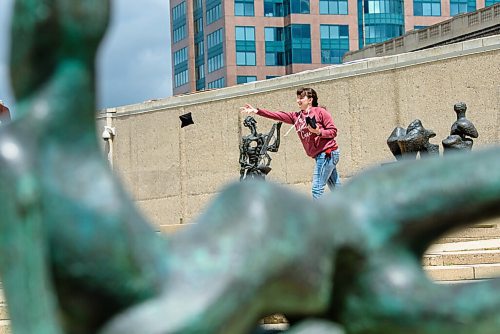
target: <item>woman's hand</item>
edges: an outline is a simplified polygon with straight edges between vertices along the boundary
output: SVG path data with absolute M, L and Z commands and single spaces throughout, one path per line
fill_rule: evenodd
M 244 107 L 240 107 L 241 112 L 252 113 L 257 113 L 258 111 L 258 110 L 249 104 L 245 104 L 245 106 Z
M 307 129 L 310 130 L 308 131 L 319 136 L 321 133 L 321 129 L 320 131 L 319 127 L 314 128 L 316 129 L 313 128 L 309 125 L 307 125 Z

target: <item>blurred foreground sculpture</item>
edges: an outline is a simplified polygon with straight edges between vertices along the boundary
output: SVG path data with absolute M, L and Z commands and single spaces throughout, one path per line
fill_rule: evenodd
M 471 151 L 473 144 L 473 138 L 478 138 L 478 133 L 473 123 L 465 117 L 465 115 L 467 108 L 466 103 L 460 102 L 454 105 L 454 110 L 457 115 L 457 119 L 452 125 L 451 129 L 450 134 L 447 138 L 442 141 L 443 148 L 445 153 L 452 151 L 461 150 Z
M 240 145 L 240 156 L 239 160 L 240 166 L 240 181 L 246 180 L 257 179 L 264 180 L 266 175 L 271 171 L 270 165 L 272 160 L 268 153 L 269 152 L 277 152 L 280 144 L 280 130 L 282 122 L 274 123 L 269 133 L 265 135 L 257 132 L 256 121 L 252 116 L 247 116 L 243 122 L 244 126 L 249 128 L 250 134 L 242 137 Z M 270 143 L 274 137 L 274 143 Z M 276 136 L 273 134 L 276 130 Z
M 264 182 L 241 182 L 224 189 L 192 227 L 170 238 L 162 238 L 143 218 L 110 170 L 99 149 L 95 127 L 94 54 L 107 26 L 109 3 L 103 0 L 73 0 L 45 1 L 16 0 L 12 30 L 11 67 L 12 83 L 18 103 L 16 120 L 0 127 L 0 271 L 15 334 L 86 333 L 251 333 L 262 316 L 281 311 L 294 320 L 289 333 L 416 333 L 423 334 L 498 333 L 500 329 L 500 278 L 471 285 L 436 285 L 426 277 L 420 263 L 421 254 L 437 238 L 450 229 L 500 215 L 500 167 L 500 149 L 472 153 L 464 160 L 459 154 L 439 159 L 426 159 L 411 163 L 403 162 L 362 174 L 340 190 L 317 202 L 273 184 Z
M 396 127 L 387 140 L 387 143 L 391 151 L 397 160 L 405 158 L 415 159 L 419 152 L 421 157 L 428 155 L 439 155 L 439 146 L 429 142 L 429 139 L 435 137 L 436 135 L 432 130 L 428 130 L 424 128 L 420 120 L 417 119 L 410 123 L 407 129 Z

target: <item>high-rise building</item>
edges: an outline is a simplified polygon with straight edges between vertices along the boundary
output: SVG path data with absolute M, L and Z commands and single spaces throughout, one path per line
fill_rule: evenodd
M 496 3 L 500 0 L 283 0 L 171 0 L 172 62 L 174 95 L 212 88 L 218 88 L 285 75 L 341 62 L 344 53 L 402 35 L 407 31 L 428 26 L 458 14 L 472 11 Z

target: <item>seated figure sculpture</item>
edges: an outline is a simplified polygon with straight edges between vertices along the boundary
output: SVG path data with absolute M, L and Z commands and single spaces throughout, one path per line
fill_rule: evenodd
M 387 140 L 387 143 L 391 151 L 397 160 L 405 158 L 415 159 L 419 152 L 422 158 L 427 155 L 439 155 L 439 146 L 429 142 L 429 139 L 435 137 L 436 135 L 434 131 L 425 129 L 420 120 L 417 119 L 410 123 L 407 129 L 396 127 Z
M 421 255 L 434 240 L 451 229 L 500 215 L 500 169 L 490 167 L 500 165 L 500 148 L 474 152 L 465 161 L 460 155 L 396 164 L 362 173 L 339 190 L 317 202 L 283 187 L 268 182 L 243 182 L 230 185 L 221 192 L 192 226 L 173 236 L 161 237 L 140 213 L 110 169 L 99 148 L 95 126 L 94 57 L 108 20 L 109 0 L 66 0 L 39 2 L 16 0 L 12 25 L 11 69 L 13 90 L 18 101 L 16 119 L 0 128 L 0 263 L 0 271 L 14 334 L 99 333 L 103 334 L 144 333 L 252 333 L 262 315 L 281 312 L 294 318 L 289 333 L 344 333 L 497 334 L 500 328 L 500 278 L 471 285 L 436 285 L 424 274 L 420 261 Z
M 473 144 L 473 138 L 478 138 L 478 133 L 473 123 L 465 117 L 465 115 L 467 108 L 466 103 L 460 102 L 454 105 L 454 110 L 457 115 L 457 120 L 453 123 L 450 131 L 450 135 L 442 141 L 442 144 L 444 149 L 444 153 L 447 153 L 458 150 L 462 150 L 471 151 Z
M 251 116 L 247 116 L 243 122 L 244 126 L 249 128 L 250 134 L 242 137 L 240 145 L 240 157 L 239 161 L 240 165 L 240 181 L 254 179 L 260 179 L 264 180 L 266 175 L 271 171 L 270 163 L 272 159 L 267 152 L 277 152 L 280 144 L 280 130 L 282 123 L 280 122 L 274 124 L 269 133 L 265 135 L 257 132 L 256 125 L 256 120 Z M 274 141 L 271 145 L 270 141 L 273 137 L 275 130 L 276 132 L 276 136 Z

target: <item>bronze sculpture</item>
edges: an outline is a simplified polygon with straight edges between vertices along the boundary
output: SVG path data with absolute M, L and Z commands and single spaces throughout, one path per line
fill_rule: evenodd
M 471 151 L 473 144 L 473 138 L 478 138 L 478 133 L 473 123 L 465 117 L 465 115 L 467 108 L 466 103 L 460 102 L 454 105 L 454 110 L 457 115 L 457 120 L 453 123 L 450 131 L 450 135 L 442 141 L 442 144 L 444 149 L 444 153 L 447 153 L 458 150 L 462 150 Z
M 240 166 L 240 181 L 254 179 L 259 179 L 264 180 L 266 175 L 271 171 L 270 165 L 272 160 L 268 153 L 269 152 L 277 152 L 280 144 L 280 130 L 282 122 L 274 123 L 269 133 L 265 135 L 257 132 L 256 125 L 256 120 L 251 116 L 247 116 L 243 123 L 245 127 L 249 128 L 250 134 L 242 137 L 239 149 L 240 149 L 240 156 L 239 160 Z M 271 144 L 272 138 L 275 138 L 273 143 Z M 276 137 L 274 137 L 274 132 L 276 132 Z
M 241 182 L 224 189 L 192 227 L 168 238 L 160 237 L 139 213 L 99 152 L 94 122 L 94 55 L 107 23 L 109 1 L 102 0 L 47 0 L 43 1 L 17 0 L 14 12 L 11 58 L 13 84 L 19 118 L 0 128 L 0 213 L 0 270 L 15 334 L 50 333 L 249 333 L 262 315 L 283 311 L 295 320 L 290 333 L 309 333 L 314 329 L 342 333 L 426 333 L 431 334 L 498 333 L 500 326 L 500 279 L 468 285 L 443 286 L 432 283 L 421 270 L 420 257 L 433 240 L 452 228 L 500 215 L 500 169 L 490 167 L 500 165 L 500 148 L 474 152 L 465 160 L 460 155 L 396 164 L 364 173 L 336 192 L 316 202 L 272 183 L 260 182 Z M 469 182 L 460 182 L 466 174 Z
M 429 142 L 429 139 L 435 137 L 436 135 L 432 130 L 428 130 L 424 128 L 420 120 L 416 119 L 408 125 L 407 129 L 399 127 L 395 128 L 387 140 L 387 143 L 391 151 L 397 160 L 405 158 L 415 159 L 420 152 L 420 157 L 424 157 L 428 155 L 439 155 L 439 146 Z

